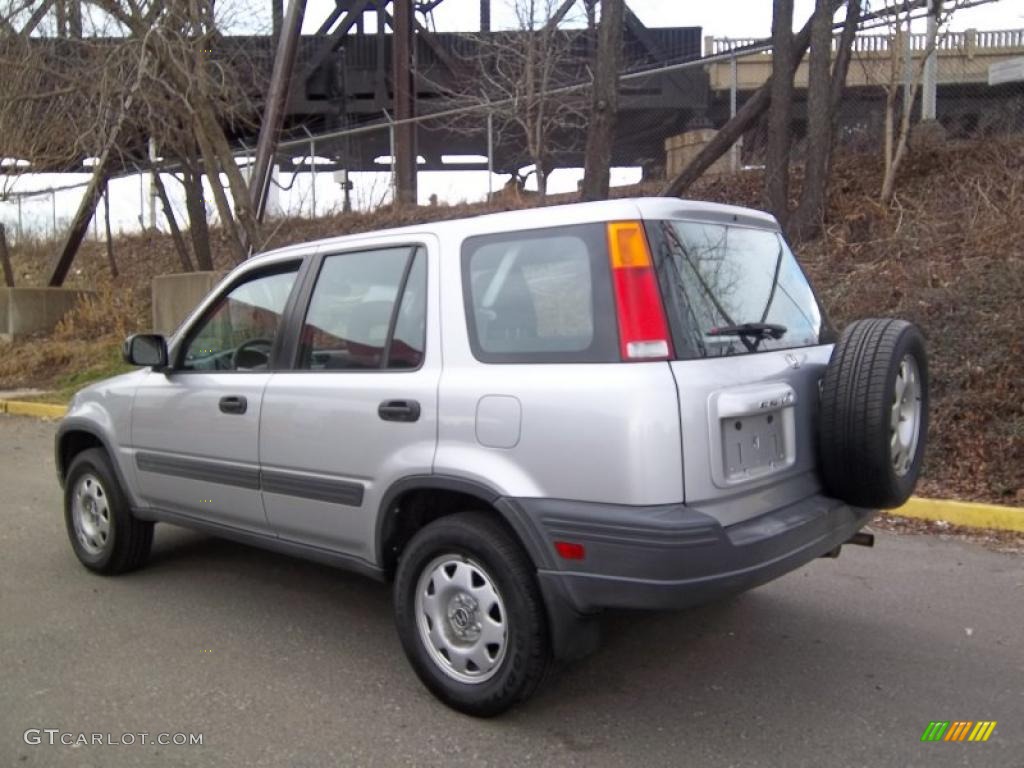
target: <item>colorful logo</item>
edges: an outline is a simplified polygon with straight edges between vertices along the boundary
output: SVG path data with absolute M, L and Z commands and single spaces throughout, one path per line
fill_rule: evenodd
M 997 721 L 931 721 L 924 731 L 921 737 L 921 742 L 950 741 L 962 741 L 983 742 L 988 740 L 997 725 Z

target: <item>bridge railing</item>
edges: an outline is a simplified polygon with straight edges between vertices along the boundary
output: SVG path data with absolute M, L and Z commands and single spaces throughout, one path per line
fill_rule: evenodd
M 1024 29 L 984 30 L 969 29 L 961 32 L 950 32 L 940 35 L 936 41 L 936 48 L 942 53 L 973 56 L 978 53 L 1020 50 L 1024 54 Z M 887 53 L 896 48 L 903 50 L 903 40 L 908 38 L 911 51 L 921 52 L 927 49 L 927 33 L 906 34 L 902 32 L 896 35 L 884 34 L 863 34 L 856 37 L 853 46 L 855 52 L 865 54 Z M 708 55 L 726 54 L 734 51 L 743 56 L 742 48 L 764 43 L 763 39 L 720 37 L 707 36 L 705 40 L 704 53 Z M 762 51 L 746 55 L 771 57 L 771 51 Z M 837 35 L 832 42 L 834 51 L 838 40 Z

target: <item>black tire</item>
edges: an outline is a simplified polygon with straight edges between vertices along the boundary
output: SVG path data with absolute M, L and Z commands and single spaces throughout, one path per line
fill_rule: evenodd
M 894 319 L 867 319 L 854 322 L 844 331 L 833 352 L 822 382 L 819 427 L 819 462 L 824 483 L 829 494 L 855 506 L 879 509 L 899 507 L 911 496 L 919 477 L 927 438 L 928 418 L 928 371 L 923 334 L 914 324 Z M 916 364 L 917 396 L 920 402 L 916 445 L 906 447 L 900 460 L 894 458 L 890 443 L 892 436 L 891 421 L 903 360 L 908 357 Z
M 442 518 L 425 527 L 414 536 L 401 554 L 394 586 L 394 609 L 399 636 L 406 654 L 415 672 L 426 687 L 445 704 L 463 713 L 480 717 L 496 716 L 529 697 L 544 678 L 551 657 L 546 615 L 532 563 L 516 539 L 501 523 L 484 513 L 464 512 Z M 416 598 L 418 584 L 430 565 L 446 555 L 453 555 L 468 563 L 475 563 L 485 569 L 504 605 L 506 627 L 504 655 L 489 680 L 467 683 L 454 679 L 433 656 L 420 632 Z
M 72 547 L 79 560 L 86 568 L 103 575 L 112 575 L 130 571 L 144 564 L 150 553 L 153 535 L 153 523 L 137 519 L 133 514 L 107 455 L 102 449 L 92 448 L 79 453 L 71 463 L 65 482 L 64 499 L 65 523 Z M 89 493 L 105 502 L 106 514 L 106 533 L 91 537 L 88 545 L 79 538 L 75 523 L 75 494 L 80 491 L 80 480 L 90 487 Z

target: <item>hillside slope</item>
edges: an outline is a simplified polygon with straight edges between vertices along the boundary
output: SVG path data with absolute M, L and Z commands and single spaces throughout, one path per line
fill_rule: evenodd
M 1024 505 L 1024 139 L 918 148 L 908 159 L 893 208 L 885 212 L 875 202 L 882 175 L 878 157 L 841 157 L 835 167 L 824 236 L 802 248 L 800 255 L 837 326 L 867 316 L 900 316 L 920 324 L 928 337 L 932 385 L 932 430 L 922 494 Z M 110 371 L 115 348 L 124 334 L 148 324 L 148 285 L 153 275 L 176 270 L 177 261 L 168 237 L 149 234 L 119 238 L 116 248 L 123 276 L 110 281 L 100 244 L 87 244 L 70 283 L 100 288 L 99 301 L 72 314 L 52 338 L 14 345 L 0 358 L 0 389 L 25 385 L 72 385 L 92 370 Z M 499 206 L 441 207 L 369 215 L 350 214 L 310 221 L 278 222 L 272 245 L 493 210 Z M 693 191 L 693 197 L 758 207 L 762 182 L 757 172 L 709 179 Z M 41 281 L 48 251 L 15 253 L 14 263 L 23 285 Z M 220 267 L 230 266 L 226 248 L 219 242 L 214 258 Z M 79 372 L 69 380 L 67 370 Z

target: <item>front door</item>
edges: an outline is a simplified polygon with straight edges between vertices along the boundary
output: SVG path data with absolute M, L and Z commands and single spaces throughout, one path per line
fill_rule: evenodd
M 271 526 L 281 538 L 349 554 L 371 563 L 374 559 L 375 524 L 381 497 L 393 481 L 404 476 L 431 472 L 437 435 L 437 390 L 441 365 L 438 336 L 436 275 L 428 268 L 428 247 L 405 244 L 328 255 L 323 259 L 301 328 L 291 372 L 276 373 L 265 391 L 259 438 L 264 502 Z
M 146 503 L 156 508 L 254 532 L 266 532 L 268 527 L 259 492 L 258 438 L 260 411 L 264 389 L 271 377 L 270 362 L 275 352 L 282 314 L 295 282 L 299 262 L 289 262 L 242 276 L 218 297 L 175 347 L 170 371 L 149 373 L 136 392 L 132 414 L 132 434 L 139 487 Z

